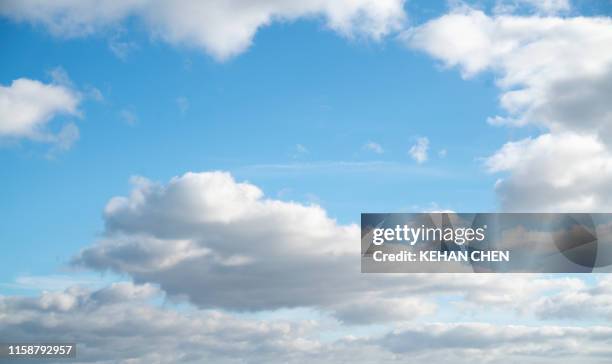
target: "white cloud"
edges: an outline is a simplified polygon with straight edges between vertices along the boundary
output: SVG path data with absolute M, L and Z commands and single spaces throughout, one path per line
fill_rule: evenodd
M 406 32 L 403 36 L 410 46 L 420 49 L 443 61 L 446 66 L 458 66 L 466 79 L 484 71 L 492 71 L 498 76 L 497 84 L 501 91 L 500 104 L 507 114 L 490 118 L 490 123 L 497 125 L 521 126 L 530 124 L 545 128 L 550 132 L 535 139 L 530 138 L 517 142 L 509 143 L 488 160 L 492 171 L 509 171 L 510 177 L 498 183 L 498 190 L 504 207 L 511 210 L 544 211 L 606 209 L 612 196 L 599 185 L 610 177 L 605 167 L 611 163 L 609 149 L 612 144 L 612 104 L 608 101 L 612 90 L 612 25 L 612 19 L 580 17 L 575 18 L 503 16 L 490 17 L 478 10 L 462 8 Z M 592 143 L 589 145 L 567 145 L 568 142 Z M 590 167 L 603 167 L 604 171 L 597 170 L 585 171 Z
M 248 183 L 236 183 L 229 174 L 217 172 L 199 174 L 191 173 L 172 179 L 168 185 L 160 185 L 141 179 L 135 181 L 136 185 L 130 197 L 118 197 L 111 200 L 104 211 L 108 238 L 81 253 L 78 261 L 96 269 L 112 268 L 116 271 L 133 274 L 137 280 L 159 282 L 170 294 L 187 294 L 194 302 L 205 306 L 228 307 L 236 309 L 268 309 L 286 306 L 308 305 L 325 301 L 330 304 L 345 293 L 332 283 L 353 274 L 358 267 L 352 260 L 359 234 L 359 229 L 356 225 L 339 226 L 319 207 L 265 199 L 260 189 Z M 184 280 L 185 275 L 201 277 L 197 280 Z M 244 298 L 237 301 L 235 294 Z M 310 282 L 319 282 L 315 288 Z
M 153 304 L 152 300 L 160 297 L 160 291 L 151 285 L 134 285 L 130 283 L 115 283 L 105 288 L 93 291 L 75 287 L 58 292 L 45 292 L 38 296 L 30 297 L 0 296 L 0 337 L 7 340 L 31 342 L 52 340 L 77 343 L 77 361 L 81 363 L 162 363 L 183 362 L 194 363 L 209 362 L 222 363 L 235 362 L 240 358 L 251 358 L 256 362 L 289 361 L 293 355 L 316 354 L 322 345 L 311 333 L 316 326 L 308 320 L 292 321 L 243 319 L 215 311 L 178 310 Z
M 542 297 L 534 302 L 534 311 L 537 316 L 544 319 L 569 319 L 576 320 L 593 319 L 599 322 L 603 319 L 606 320 L 612 320 L 612 279 L 607 276 L 599 276 L 595 286 L 578 286 L 568 289 L 563 290 L 554 295 Z
M 0 3 L 0 14 L 15 20 L 41 24 L 54 34 L 62 36 L 81 36 L 110 29 L 131 16 L 140 18 L 155 36 L 173 44 L 184 44 L 202 49 L 219 60 L 226 59 L 242 52 L 250 46 L 257 30 L 274 22 L 291 21 L 301 18 L 322 18 L 328 28 L 350 38 L 362 36 L 377 40 L 392 32 L 400 29 L 405 20 L 402 0 L 318 0 L 296 1 L 274 0 L 219 0 L 206 2 L 191 0 L 166 1 L 158 0 L 99 1 L 91 0 L 67 0 L 59 2 L 49 2 L 37 0 L 10 0 Z
M 485 162 L 491 172 L 510 171 L 510 176 L 498 182 L 495 187 L 501 197 L 504 210 L 528 212 L 535 208 L 546 211 L 575 212 L 585 211 L 598 212 L 609 211 L 612 207 L 612 197 L 609 187 L 612 183 L 612 155 L 609 150 L 598 137 L 591 135 L 581 135 L 573 133 L 562 133 L 558 134 L 543 134 L 536 138 L 529 138 L 516 142 L 507 143 Z
M 15 80 L 8 86 L 0 86 L 0 138 L 19 139 L 29 139 L 34 141 L 56 143 L 59 149 L 67 149 L 79 136 L 78 129 L 73 123 L 66 124 L 57 134 L 49 131 L 48 124 L 59 115 L 79 116 L 78 106 L 80 101 L 80 96 L 78 92 L 66 86 L 58 84 L 45 84 L 35 80 L 21 78 Z
M 218 311 L 200 310 L 189 307 L 177 309 L 170 303 L 156 303 L 162 296 L 160 291 L 152 285 L 136 285 L 122 281 L 94 291 L 73 286 L 63 291 L 49 292 L 27 297 L 0 296 L 0 337 L 8 341 L 19 342 L 48 341 L 50 337 L 59 342 L 77 342 L 77 363 L 199 363 L 203 362 L 226 363 L 302 363 L 306 362 L 329 363 L 371 363 L 375 362 L 402 363 L 413 361 L 437 363 L 441 362 L 466 363 L 481 362 L 514 363 L 518 362 L 546 364 L 559 363 L 606 363 L 611 355 L 612 328 L 605 326 L 536 326 L 492 324 L 473 322 L 447 323 L 399 323 L 394 330 L 385 329 L 379 334 L 348 334 L 337 327 L 332 327 L 323 319 L 272 318 L 268 319 L 247 318 Z M 367 309 L 367 314 L 384 314 L 387 309 L 398 310 L 393 306 Z M 397 306 L 410 306 L 398 301 Z M 332 338 L 324 339 L 325 334 Z
M 424 50 L 450 66 L 459 66 L 466 78 L 488 69 L 499 75 L 498 85 L 503 92 L 499 102 L 509 115 L 492 118 L 493 123 L 523 125 L 530 123 L 544 126 L 554 131 L 561 130 L 590 131 L 609 130 L 612 123 L 612 117 L 606 97 L 610 92 L 612 72 L 612 49 L 608 46 L 612 41 L 612 20 L 608 18 L 550 18 L 507 16 L 490 17 L 478 10 L 469 10 L 443 16 L 409 32 L 404 35 L 411 46 Z
M 501 310 L 517 311 L 545 292 L 580 283 L 565 279 L 543 279 L 538 276 L 521 275 L 517 276 L 477 275 L 467 280 L 458 275 L 400 275 L 365 275 L 360 273 L 360 231 L 356 225 L 341 225 L 329 218 L 323 208 L 265 198 L 261 190 L 252 184 L 236 182 L 229 174 L 221 172 L 188 173 L 162 185 L 140 178 L 134 180 L 134 188 L 130 196 L 112 198 L 104 211 L 105 227 L 104 238 L 82 251 L 74 260 L 76 264 L 101 271 L 110 270 L 131 276 L 137 282 L 157 283 L 170 297 L 183 297 L 200 307 L 239 311 L 262 311 L 306 307 L 320 310 L 348 323 L 388 322 L 408 320 L 431 314 L 439 309 L 431 295 L 452 295 L 465 302 L 479 307 L 493 304 Z
M 366 275 L 359 273 L 359 227 L 339 224 L 328 217 L 322 208 L 264 198 L 261 190 L 252 184 L 237 182 L 224 172 L 188 173 L 162 185 L 134 177 L 131 196 L 111 198 L 104 212 L 105 227 L 103 238 L 77 255 L 75 263 L 100 271 L 111 270 L 124 274 L 143 284 L 118 283 L 96 291 L 71 287 L 62 292 L 45 292 L 35 297 L 0 297 L 0 336 L 15 341 L 37 341 L 50 337 L 79 343 L 79 359 L 85 362 L 233 362 L 246 357 L 256 362 L 307 362 L 340 363 L 352 359 L 365 363 L 380 361 L 401 363 L 411 360 L 438 362 L 454 357 L 467 364 L 486 356 L 509 364 L 528 354 L 534 363 L 555 363 L 554 353 L 562 352 L 565 361 L 578 363 L 609 355 L 610 332 L 598 327 L 534 327 L 481 324 L 409 324 L 412 319 L 424 320 L 436 312 L 441 317 L 472 312 L 484 321 L 492 312 L 513 313 L 529 317 L 573 320 L 570 313 L 577 304 L 595 303 L 588 317 L 609 319 L 607 281 L 591 287 L 580 279 L 521 275 L 478 274 L 465 279 L 465 275 L 414 274 Z M 304 310 L 318 313 L 310 319 L 279 319 L 284 309 Z M 173 305 L 155 303 L 165 295 L 172 301 L 186 299 L 197 306 L 186 305 L 177 310 Z M 376 325 L 379 335 L 366 334 L 358 327 L 348 328 L 344 325 Z M 265 319 L 248 319 L 235 311 L 255 311 Z M 588 294 L 591 299 L 571 300 L 577 294 Z M 346 336 L 348 332 L 362 332 L 361 336 Z M 34 279 L 36 286 L 46 280 Z M 394 325 L 396 330 L 385 335 Z
M 421 137 L 417 139 L 417 141 L 409 150 L 409 154 L 418 164 L 423 163 L 428 160 L 428 155 L 429 141 L 427 137 Z
M 375 142 L 371 141 L 368 141 L 368 142 L 364 144 L 363 149 L 373 152 L 377 154 L 382 154 L 385 152 L 384 151 L 383 147 L 379 144 Z

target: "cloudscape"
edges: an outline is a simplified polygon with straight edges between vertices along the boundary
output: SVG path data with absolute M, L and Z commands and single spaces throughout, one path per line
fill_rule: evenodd
M 77 344 L 73 358 L 13 358 L 0 350 L 0 362 L 149 363 L 608 363 L 612 361 L 612 276 L 606 273 L 365 273 L 361 264 L 362 213 L 609 213 L 612 209 L 612 2 L 605 0 L 489 0 L 485 1 L 369 0 L 103 0 L 0 0 L 0 163 L 3 172 L 0 184 L 0 343 L 12 346 L 52 343 Z M 547 236 L 519 225 L 503 238 L 533 248 Z M 487 239 L 485 228 L 478 228 L 478 242 Z M 380 228 L 377 245 L 388 239 Z

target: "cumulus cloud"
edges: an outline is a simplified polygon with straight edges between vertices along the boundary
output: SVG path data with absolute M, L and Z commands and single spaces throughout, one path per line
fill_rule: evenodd
M 612 155 L 606 145 L 596 135 L 583 135 L 572 133 L 551 134 L 547 133 L 540 136 L 506 144 L 485 162 L 491 172 L 510 171 L 510 177 L 497 181 L 496 188 L 500 195 L 502 204 L 506 210 L 528 212 L 535 206 L 553 211 L 609 211 L 612 206 L 612 198 L 609 187 L 612 183 Z
M 612 329 L 608 327 L 495 325 L 475 322 L 453 323 L 399 324 L 396 328 L 374 335 L 348 335 L 319 320 L 277 318 L 267 319 L 247 318 L 218 311 L 185 308 L 177 310 L 172 304 L 155 302 L 163 297 L 157 287 L 120 282 L 98 290 L 70 287 L 63 291 L 46 292 L 33 296 L 0 296 L 0 338 L 16 342 L 55 341 L 77 343 L 77 363 L 169 363 L 173 362 L 196 363 L 206 362 L 225 363 L 302 363 L 306 362 L 333 363 L 353 362 L 358 363 L 386 362 L 403 363 L 410 361 L 469 363 L 480 361 L 502 363 L 557 363 L 560 359 L 565 363 L 605 363 L 611 354 Z M 332 334 L 334 339 L 320 339 L 320 333 Z
M 242 309 L 272 309 L 286 306 L 309 305 L 325 301 L 330 303 L 345 292 L 332 283 L 338 279 L 350 280 L 341 275 L 354 274 L 358 266 L 346 256 L 358 246 L 359 228 L 355 225 L 340 226 L 327 216 L 324 210 L 317 206 L 306 206 L 295 203 L 265 199 L 261 190 L 252 184 L 235 182 L 228 173 L 213 172 L 209 173 L 190 173 L 173 179 L 166 185 L 155 184 L 143 179 L 137 179 L 131 196 L 113 198 L 105 208 L 106 231 L 107 238 L 82 252 L 77 259 L 79 263 L 98 269 L 109 269 L 132 274 L 138 281 L 157 281 L 169 294 L 187 294 L 192 301 L 201 305 Z M 199 277 L 195 281 L 186 277 Z
M 409 154 L 416 162 L 420 164 L 425 162 L 428 158 L 429 140 L 425 137 L 419 137 L 416 142 L 409 150 Z
M 342 225 L 331 219 L 321 207 L 265 198 L 259 188 L 249 183 L 235 181 L 229 173 L 220 172 L 186 173 L 165 184 L 157 184 L 143 178 L 134 178 L 134 190 L 129 196 L 111 198 L 104 211 L 105 226 L 104 237 L 74 257 L 74 264 L 101 271 L 109 270 L 130 276 L 138 283 L 157 283 L 170 297 L 183 298 L 202 308 L 235 311 L 260 311 L 306 307 L 321 310 L 346 323 L 367 323 L 409 320 L 435 313 L 439 308 L 431 295 L 452 295 L 476 307 L 494 304 L 499 308 L 518 312 L 523 304 L 546 292 L 579 283 L 565 279 L 548 279 L 526 276 L 501 277 L 494 275 L 478 275 L 466 280 L 460 276 L 432 275 L 373 275 L 359 273 L 360 231 L 356 225 Z
M 536 363 L 554 363 L 561 354 L 566 362 L 594 362 L 609 355 L 610 332 L 601 327 L 533 327 L 478 324 L 410 324 L 415 319 L 421 322 L 435 313 L 441 316 L 472 312 L 480 318 L 495 312 L 541 318 L 570 318 L 576 307 L 591 299 L 573 299 L 577 294 L 592 297 L 591 319 L 609 318 L 609 282 L 603 281 L 592 287 L 579 278 L 484 274 L 474 276 L 430 274 L 361 274 L 359 270 L 359 229 L 354 225 L 342 225 L 329 218 L 321 207 L 269 199 L 253 184 L 235 181 L 227 172 L 188 173 L 161 184 L 134 177 L 132 194 L 111 199 L 104 210 L 105 230 L 101 239 L 75 256 L 75 264 L 101 271 L 111 270 L 131 277 L 137 284 L 122 282 L 95 291 L 79 287 L 27 297 L 0 296 L 0 337 L 26 342 L 49 339 L 79 342 L 79 361 L 100 363 L 235 362 L 248 358 L 254 362 L 396 362 L 412 360 L 439 362 L 455 358 L 466 363 L 488 358 L 511 363 L 527 355 Z M 375 335 L 347 336 L 345 325 L 377 325 L 385 330 Z M 311 319 L 289 319 L 274 315 L 286 309 L 305 310 L 318 313 Z M 240 311 L 258 311 L 265 319 L 246 318 Z M 185 299 L 194 304 L 175 309 L 174 302 Z M 325 334 L 333 340 L 320 340 Z
M 542 297 L 534 302 L 534 312 L 539 318 L 546 319 L 569 319 L 573 320 L 580 319 L 595 320 L 599 322 L 602 320 L 612 320 L 612 278 L 605 276 L 603 277 L 598 277 L 597 282 L 594 286 L 577 286 L 560 291 L 553 295 Z
M 497 84 L 501 91 L 500 104 L 507 114 L 489 118 L 490 124 L 515 126 L 534 125 L 548 130 L 548 134 L 507 144 L 487 161 L 491 171 L 509 171 L 510 177 L 499 182 L 498 187 L 503 208 L 509 210 L 546 211 L 586 211 L 592 208 L 605 209 L 609 207 L 610 194 L 597 185 L 612 177 L 606 166 L 611 163 L 609 149 L 612 144 L 612 107 L 608 100 L 612 88 L 612 19 L 588 17 L 564 18 L 555 17 L 489 16 L 478 10 L 462 8 L 406 32 L 403 36 L 411 47 L 424 50 L 450 67 L 458 67 L 466 79 L 487 70 L 498 75 Z M 588 167 L 604 167 L 588 171 Z M 578 145 L 567 144 L 574 142 L 582 143 Z
M 316 325 L 308 320 L 296 321 L 242 319 L 216 311 L 178 310 L 157 304 L 151 301 L 160 297 L 160 291 L 151 285 L 138 285 L 122 282 L 94 291 L 73 287 L 57 292 L 47 292 L 31 297 L 0 296 L 0 337 L 17 342 L 47 341 L 51 338 L 56 341 L 77 342 L 78 362 L 112 363 L 235 362 L 241 358 L 251 358 L 255 362 L 271 362 L 281 356 L 285 362 L 295 355 L 317 352 L 321 344 L 309 334 Z
M 9 86 L 0 85 L 0 138 L 17 139 L 27 139 L 40 142 L 56 143 L 60 149 L 67 149 L 79 136 L 78 129 L 74 124 L 70 123 L 65 124 L 60 131 L 54 133 L 48 129 L 48 124 L 59 115 L 79 116 L 78 106 L 80 102 L 80 94 L 68 86 L 54 83 L 46 84 L 39 81 L 25 78 L 15 79 Z
M 362 36 L 377 40 L 392 32 L 400 29 L 405 19 L 402 0 L 311 0 L 305 1 L 259 0 L 203 1 L 183 0 L 177 1 L 143 0 L 116 1 L 72 0 L 57 2 L 47 2 L 38 0 L 10 1 L 0 3 L 0 14 L 17 21 L 23 21 L 42 25 L 55 35 L 66 36 L 82 36 L 109 29 L 130 17 L 137 17 L 145 23 L 153 35 L 172 44 L 184 44 L 202 49 L 221 61 L 242 52 L 250 46 L 258 29 L 278 21 L 291 21 L 301 18 L 322 18 L 327 28 L 351 38 Z
M 260 189 L 250 183 L 237 183 L 228 173 L 210 172 L 206 173 L 190 173 L 173 179 L 166 185 L 159 185 L 143 179 L 136 179 L 134 189 L 129 197 L 118 197 L 111 200 L 105 209 L 106 237 L 93 246 L 82 251 L 76 259 L 76 263 L 100 270 L 108 269 L 132 275 L 138 282 L 156 282 L 170 295 L 187 297 L 194 303 L 204 308 L 214 307 L 235 310 L 267 310 L 285 307 L 322 307 L 343 313 L 349 310 L 341 305 L 359 296 L 360 286 L 371 292 L 373 306 L 388 299 L 379 290 L 368 284 L 369 278 L 359 279 L 359 265 L 354 263 L 359 256 L 359 228 L 355 225 L 339 225 L 318 206 L 266 199 Z

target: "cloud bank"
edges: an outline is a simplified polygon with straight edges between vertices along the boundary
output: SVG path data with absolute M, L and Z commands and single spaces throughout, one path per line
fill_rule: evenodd
M 98 271 L 114 271 L 132 279 L 136 283 L 121 282 L 96 290 L 73 286 L 62 291 L 44 292 L 37 296 L 0 296 L 0 336 L 17 341 L 36 341 L 50 337 L 79 343 L 79 358 L 84 362 L 104 363 L 233 362 L 362 362 L 449 361 L 464 363 L 479 361 L 510 363 L 529 357 L 532 363 L 552 363 L 562 359 L 568 363 L 603 362 L 610 356 L 611 330 L 602 326 L 533 326 L 483 323 L 492 317 L 512 317 L 516 320 L 606 322 L 612 319 L 609 308 L 611 293 L 607 277 L 591 285 L 579 278 L 532 275 L 480 275 L 424 274 L 360 274 L 359 269 L 359 229 L 354 225 L 342 225 L 327 216 L 322 207 L 268 199 L 256 185 L 236 181 L 229 173 L 217 172 L 188 173 L 171 179 L 167 184 L 155 183 L 141 177 L 133 179 L 132 194 L 111 199 L 104 210 L 105 228 L 102 238 L 76 255 L 74 264 Z M 461 323 L 429 322 L 434 318 L 470 317 L 477 321 Z
M 20 297 L 0 296 L 0 337 L 18 341 L 53 340 L 78 343 L 77 363 L 160 363 L 183 362 L 248 363 L 271 362 L 296 363 L 310 362 L 331 363 L 351 362 L 362 363 L 382 362 L 402 363 L 413 360 L 433 362 L 471 363 L 475 361 L 503 363 L 527 362 L 532 363 L 605 363 L 611 354 L 612 328 L 605 326 L 553 326 L 497 325 L 475 322 L 451 323 L 401 324 L 395 329 L 381 334 L 360 336 L 341 334 L 330 340 L 323 339 L 320 333 L 331 332 L 324 322 L 306 319 L 261 319 L 240 317 L 215 310 L 174 309 L 154 302 L 161 292 L 153 286 L 120 282 L 98 290 L 90 290 L 74 287 L 58 292 L 45 292 L 36 296 Z

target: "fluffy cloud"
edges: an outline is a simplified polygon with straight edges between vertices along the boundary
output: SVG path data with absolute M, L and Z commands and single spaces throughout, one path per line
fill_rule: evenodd
M 405 19 L 402 0 L 343 0 L 339 1 L 325 0 L 292 1 L 276 0 L 219 0 L 206 2 L 190 0 L 168 1 L 154 0 L 105 1 L 85 0 L 69 0 L 58 2 L 32 0 L 20 1 L 2 1 L 0 5 L 0 14 L 15 20 L 41 24 L 56 35 L 71 36 L 85 35 L 107 29 L 132 16 L 141 18 L 155 36 L 174 44 L 184 44 L 202 49 L 221 60 L 242 52 L 250 46 L 257 30 L 276 21 L 290 21 L 305 17 L 322 17 L 327 27 L 347 37 L 363 36 L 374 39 L 379 39 L 393 31 L 399 30 Z
M 206 362 L 225 363 L 301 363 L 305 362 L 334 363 L 352 362 L 359 363 L 386 362 L 403 363 L 410 361 L 469 363 L 477 362 L 514 363 L 518 361 L 529 363 L 555 363 L 561 360 L 568 363 L 605 363 L 611 354 L 612 328 L 598 327 L 495 325 L 482 323 L 447 323 L 401 324 L 394 330 L 375 335 L 349 336 L 318 320 L 301 320 L 281 318 L 263 319 L 239 317 L 222 312 L 187 308 L 177 309 L 171 304 L 156 303 L 160 298 L 160 291 L 151 285 L 138 285 L 122 282 L 94 291 L 74 287 L 58 292 L 45 292 L 37 296 L 18 297 L 12 296 L 0 296 L 0 338 L 17 342 L 47 341 L 51 337 L 57 342 L 77 342 L 77 363 L 169 363 L 173 362 L 196 363 Z M 336 338 L 324 340 L 320 338 L 322 333 L 331 334 Z
M 9 86 L 0 86 L 0 138 L 18 139 L 25 138 L 36 141 L 57 143 L 58 147 L 66 150 L 79 136 L 78 129 L 74 124 L 68 123 L 58 132 L 54 133 L 48 130 L 47 126 L 57 115 L 79 115 L 78 107 L 80 100 L 79 93 L 67 86 L 58 84 L 45 84 L 36 80 L 22 78 L 14 80 Z
M 611 162 L 609 149 L 612 144 L 612 107 L 608 99 L 612 89 L 612 18 L 577 18 L 502 16 L 491 17 L 478 10 L 462 8 L 411 30 L 403 35 L 411 47 L 422 49 L 451 67 L 459 67 L 466 78 L 485 71 L 492 71 L 498 76 L 497 84 L 501 91 L 500 104 L 507 114 L 490 118 L 491 124 L 516 126 L 533 125 L 547 129 L 550 134 L 509 143 L 489 159 L 488 164 L 492 171 L 509 171 L 511 176 L 497 184 L 504 209 L 538 211 L 585 211 L 593 208 L 606 209 L 612 196 L 599 185 L 612 178 L 608 166 Z
M 612 51 L 608 45 L 612 42 L 612 20 L 608 18 L 553 18 L 506 16 L 490 17 L 478 10 L 462 10 L 433 20 L 404 34 L 405 38 L 411 46 L 423 50 L 442 61 L 448 66 L 458 66 L 466 78 L 484 71 L 492 71 L 499 75 L 497 82 L 502 92 L 500 103 L 509 115 L 491 118 L 491 123 L 523 125 L 530 123 L 543 126 L 552 130 L 610 130 L 612 116 L 607 99 L 612 82 Z
M 603 319 L 608 320 L 612 320 L 612 279 L 606 276 L 604 277 L 599 277 L 595 286 L 578 286 L 558 292 L 554 295 L 543 297 L 534 302 L 534 311 L 537 316 L 543 319 L 589 319 L 599 321 Z
M 268 310 L 286 307 L 315 306 L 335 311 L 344 318 L 354 317 L 354 310 L 342 305 L 359 297 L 362 290 L 370 296 L 370 307 L 380 304 L 391 306 L 394 297 L 383 297 L 382 291 L 369 282 L 375 277 L 359 279 L 359 228 L 355 225 L 339 225 L 318 206 L 308 206 L 264 198 L 261 190 L 252 184 L 235 182 L 229 174 L 220 172 L 205 173 L 190 173 L 173 179 L 166 185 L 155 184 L 143 179 L 136 179 L 131 196 L 113 198 L 105 208 L 106 237 L 95 245 L 82 251 L 76 259 L 76 263 L 100 270 L 110 269 L 117 272 L 130 274 L 137 282 L 156 282 L 170 295 L 187 297 L 191 302 L 206 308 L 214 307 L 235 310 Z M 431 312 L 431 306 L 414 312 Z M 414 313 L 404 310 L 405 317 L 410 317 Z
M 429 140 L 425 137 L 421 137 L 417 139 L 417 141 L 409 150 L 409 155 L 418 163 L 424 163 L 428 158 Z
M 103 238 L 77 255 L 74 260 L 75 264 L 101 271 L 110 270 L 133 277 L 137 283 L 156 283 L 171 297 L 183 297 L 201 308 L 235 311 L 264 311 L 286 308 L 307 307 L 324 311 L 347 323 L 391 322 L 409 320 L 436 312 L 439 308 L 432 296 L 452 296 L 476 307 L 494 304 L 500 309 L 521 311 L 521 306 L 546 292 L 580 284 L 580 280 L 562 279 L 547 279 L 522 275 L 516 276 L 479 275 L 464 280 L 461 275 L 380 275 L 359 273 L 360 231 L 356 225 L 340 225 L 328 217 L 322 208 L 265 198 L 261 190 L 252 184 L 236 182 L 229 174 L 221 172 L 186 173 L 164 185 L 141 178 L 134 179 L 134 189 L 129 197 L 114 197 L 107 205 L 104 214 L 106 226 Z
M 310 338 L 314 323 L 307 320 L 296 322 L 273 320 L 240 319 L 217 311 L 177 310 L 152 303 L 153 299 L 159 298 L 159 291 L 151 285 L 136 286 L 130 283 L 116 283 L 108 287 L 95 291 L 72 287 L 62 292 L 44 292 L 40 296 L 28 297 L 0 296 L 0 337 L 17 342 L 47 341 L 51 338 L 56 341 L 77 342 L 78 362 L 114 363 L 235 362 L 242 358 L 252 358 L 253 362 L 271 362 L 281 356 L 286 362 L 291 356 L 309 352 L 316 353 L 321 346 L 317 340 Z
M 497 181 L 496 188 L 502 200 L 502 205 L 506 210 L 528 212 L 535 207 L 553 211 L 609 211 L 612 206 L 612 198 L 609 187 L 612 183 L 612 155 L 606 145 L 596 136 L 571 133 L 545 134 L 536 137 L 508 143 L 486 161 L 489 170 L 493 172 L 511 171 L 509 178 Z
M 364 362 L 448 361 L 451 357 L 461 364 L 487 359 L 509 364 L 527 356 L 534 363 L 554 363 L 561 354 L 566 362 L 595 362 L 610 355 L 611 330 L 599 327 L 537 327 L 493 325 L 478 323 L 452 324 L 444 323 L 410 324 L 415 317 L 421 322 L 434 311 L 440 317 L 471 314 L 483 320 L 496 312 L 531 317 L 575 320 L 572 313 L 587 302 L 591 303 L 590 319 L 610 318 L 608 281 L 602 280 L 592 287 L 579 278 L 483 274 L 473 276 L 433 274 L 360 274 L 359 269 L 359 229 L 354 225 L 339 225 L 319 207 L 267 199 L 254 184 L 236 182 L 227 172 L 188 173 L 162 185 L 135 177 L 133 191 L 128 197 L 115 197 L 106 205 L 104 238 L 77 255 L 74 263 L 101 271 L 110 270 L 132 277 L 138 284 L 118 283 L 93 291 L 73 286 L 62 292 L 45 292 L 36 297 L 0 297 L 0 336 L 15 341 L 32 341 L 49 339 L 79 342 L 79 361 L 100 363 L 237 362 Z M 347 336 L 346 324 L 369 325 L 385 323 L 376 335 Z M 282 308 L 311 311 L 310 319 L 283 318 Z M 185 298 L 194 304 L 177 309 L 172 302 Z M 254 315 L 237 315 L 235 311 L 260 311 Z M 164 294 L 171 302 L 159 303 Z M 318 337 L 334 337 L 325 341 Z

